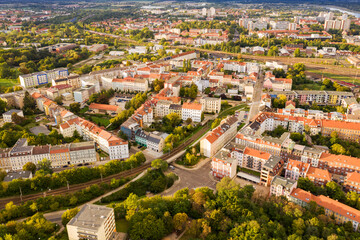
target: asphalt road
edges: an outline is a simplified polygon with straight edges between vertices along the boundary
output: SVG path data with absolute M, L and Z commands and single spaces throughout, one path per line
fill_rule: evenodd
M 253 97 L 247 121 L 248 122 L 254 118 L 259 112 L 259 108 L 261 101 L 262 90 L 263 90 L 264 77 L 262 74 L 262 72 L 259 73 L 259 78 L 256 82 L 254 88 Z
M 176 166 L 174 170 L 171 171 L 175 173 L 175 174 L 179 176 L 179 180 L 170 189 L 160 194 L 164 196 L 169 196 L 174 194 L 177 191 L 186 187 L 190 189 L 202 187 L 208 187 L 215 190 L 217 182 L 211 177 L 210 172 L 211 167 L 211 163 L 209 160 L 200 167 L 196 169 L 185 169 L 177 167 Z

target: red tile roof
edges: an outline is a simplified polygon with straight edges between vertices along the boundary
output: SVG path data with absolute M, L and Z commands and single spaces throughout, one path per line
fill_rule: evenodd
M 244 151 L 244 155 L 247 155 L 262 159 L 267 160 L 271 157 L 271 154 L 266 152 L 261 151 L 247 147 L 246 147 Z
M 89 107 L 89 109 L 96 109 L 101 110 L 112 111 L 116 112 L 118 110 L 118 106 L 111 105 L 105 104 L 103 104 L 91 103 Z

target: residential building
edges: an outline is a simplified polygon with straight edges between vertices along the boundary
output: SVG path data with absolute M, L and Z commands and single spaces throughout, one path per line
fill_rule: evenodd
M 176 104 L 170 104 L 169 109 L 169 113 L 174 113 L 178 114 L 181 119 L 182 117 L 182 105 Z
M 75 102 L 82 103 L 83 103 L 89 100 L 89 97 L 96 92 L 96 85 L 87 85 L 87 86 L 80 88 L 73 92 L 74 96 L 74 98 Z
M 194 103 L 184 103 L 182 106 L 182 120 L 185 121 L 189 118 L 194 122 L 201 122 L 202 120 L 203 107 L 202 104 L 192 102 Z
M 297 181 L 295 180 L 288 179 L 280 176 L 275 176 L 271 183 L 270 190 L 270 195 L 274 195 L 278 197 L 280 196 L 284 196 L 287 198 L 289 198 L 294 189 L 296 189 L 297 185 Z
M 138 129 L 135 134 L 135 141 L 141 146 L 147 147 L 149 149 L 156 152 L 162 152 L 163 147 L 165 146 L 165 142 L 164 138 L 160 136 L 159 132 L 155 132 L 151 133 L 146 132 L 140 129 Z
M 360 193 L 360 173 L 358 172 L 349 172 L 351 173 L 347 173 L 344 183 L 345 189 L 348 191 L 353 191 L 359 193 Z
M 69 76 L 61 78 L 57 78 L 52 80 L 52 86 L 67 84 L 67 85 L 71 85 L 73 88 L 74 89 L 80 88 L 81 86 L 80 76 L 76 74 L 70 74 Z
M 95 144 L 92 140 L 87 142 L 71 143 L 69 144 L 70 156 L 70 164 L 82 164 L 87 163 L 94 162 L 97 160 L 97 156 L 95 148 Z
M 24 117 L 23 111 L 22 110 L 12 109 L 2 114 L 4 122 L 10 123 L 13 122 L 12 117 L 12 116 L 14 113 L 19 116 L 22 117 Z
M 94 141 L 103 151 L 109 154 L 110 159 L 124 159 L 129 157 L 128 142 L 123 140 L 104 130 L 99 127 L 95 124 L 81 118 L 75 118 L 67 121 L 60 125 L 60 133 L 67 136 L 72 136 L 76 130 L 84 139 Z
M 279 175 L 281 172 L 283 168 L 284 162 L 280 157 L 272 156 L 271 155 L 270 159 L 263 164 L 260 174 L 260 184 L 266 186 L 270 186 L 271 183 L 275 176 Z
M 300 178 L 298 177 L 302 177 L 304 178 L 308 172 L 310 167 L 310 164 L 295 160 L 289 159 L 287 163 L 285 174 L 285 177 L 289 179 L 297 181 Z
M 127 91 L 139 91 L 144 92 L 148 91 L 148 81 L 146 78 L 142 78 L 124 77 L 126 78 L 120 79 L 116 78 L 112 80 L 112 87 L 114 90 Z
M 238 118 L 235 116 L 228 116 L 226 119 L 222 120 L 219 126 L 215 128 L 210 132 L 205 135 L 203 139 L 201 139 L 200 144 L 200 153 L 207 157 L 211 157 L 228 142 L 236 135 L 238 122 Z
M 294 189 L 289 198 L 293 202 L 304 207 L 309 206 L 309 202 L 315 202 L 319 207 L 323 207 L 325 211 L 325 215 L 329 217 L 334 217 L 335 222 L 338 224 L 343 224 L 350 221 L 352 223 L 354 231 L 357 231 L 359 226 L 360 220 L 360 211 L 342 203 L 338 201 L 322 195 L 316 196 L 308 192 L 298 188 Z
M 329 183 L 332 179 L 332 177 L 328 170 L 324 169 L 316 168 L 314 167 L 310 167 L 306 175 L 307 179 L 308 178 L 317 185 L 321 186 L 325 186 L 328 181 Z
M 205 112 L 214 113 L 219 113 L 221 110 L 221 98 L 204 97 L 200 99 L 200 103 L 203 107 L 203 111 Z
M 165 100 L 158 100 L 156 104 L 154 114 L 155 112 L 155 117 L 162 118 L 166 116 L 170 113 L 170 106 L 172 103 L 171 101 Z M 180 114 L 179 116 L 181 116 Z
M 355 122 L 350 122 L 331 120 L 322 120 L 322 124 L 321 131 L 322 135 L 326 136 L 330 136 L 332 132 L 336 132 L 337 133 L 339 138 L 346 140 L 353 141 L 359 141 L 360 139 L 360 124 Z
M 261 172 L 261 170 L 264 164 L 270 159 L 271 155 L 269 153 L 246 147 L 243 154 L 243 158 L 240 167 L 243 167 L 254 171 Z
M 214 177 L 220 178 L 227 177 L 233 178 L 236 175 L 237 163 L 236 159 L 235 159 L 230 156 L 230 152 L 225 150 L 220 150 L 212 159 L 211 166 L 212 166 L 211 170 Z
M 81 209 L 69 222 L 66 226 L 68 234 L 69 240 L 91 239 L 104 240 L 109 240 L 113 239 L 114 233 L 116 230 L 114 210 L 115 209 L 104 206 L 89 204 L 87 204 L 81 208 Z
M 52 82 L 52 80 L 59 78 L 67 77 L 69 75 L 68 70 L 67 68 L 58 68 L 56 69 L 50 70 L 23 75 L 19 76 L 21 86 L 25 88 L 29 88 L 34 87 Z
M 50 149 L 50 159 L 52 166 L 57 167 L 70 165 L 70 152 L 69 147 L 65 144 L 66 145 L 61 145 L 51 146 Z

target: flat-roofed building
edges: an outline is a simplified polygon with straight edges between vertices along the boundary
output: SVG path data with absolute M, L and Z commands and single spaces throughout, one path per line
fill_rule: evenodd
M 64 77 L 66 77 L 69 75 L 68 70 L 67 68 L 57 68 L 55 69 L 33 73 L 19 76 L 21 86 L 25 88 L 29 88 L 34 87 L 52 82 L 52 80 Z
M 203 111 L 205 112 L 214 113 L 219 113 L 221 110 L 221 98 L 203 97 L 205 98 L 200 99 L 200 103 L 201 103 L 203 107 Z
M 91 239 L 102 240 L 108 240 L 113 239 L 114 232 L 116 232 L 115 219 L 114 214 L 114 210 L 111 208 L 103 206 L 90 204 L 86 204 L 79 212 L 74 218 L 72 218 L 66 226 L 68 234 L 69 240 Z

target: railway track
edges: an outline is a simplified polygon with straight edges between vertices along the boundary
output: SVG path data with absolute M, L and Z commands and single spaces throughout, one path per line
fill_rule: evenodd
M 34 200 L 41 197 L 49 196 L 64 195 L 82 190 L 94 184 L 106 183 L 110 183 L 112 179 L 117 179 L 131 177 L 135 176 L 146 170 L 147 168 L 151 167 L 151 163 L 146 163 L 138 167 L 115 174 L 105 177 L 101 179 L 96 179 L 83 183 L 71 185 L 70 184 L 69 188 L 65 187 L 38 193 L 20 196 L 14 196 L 0 199 L 0 209 L 3 209 L 7 203 L 12 201 L 15 204 L 20 204 L 27 201 Z M 180 145 L 174 149 L 168 154 L 163 154 L 160 158 L 164 160 L 167 160 L 174 156 L 183 150 L 188 146 L 195 140 L 204 134 L 209 128 L 208 124 Z

